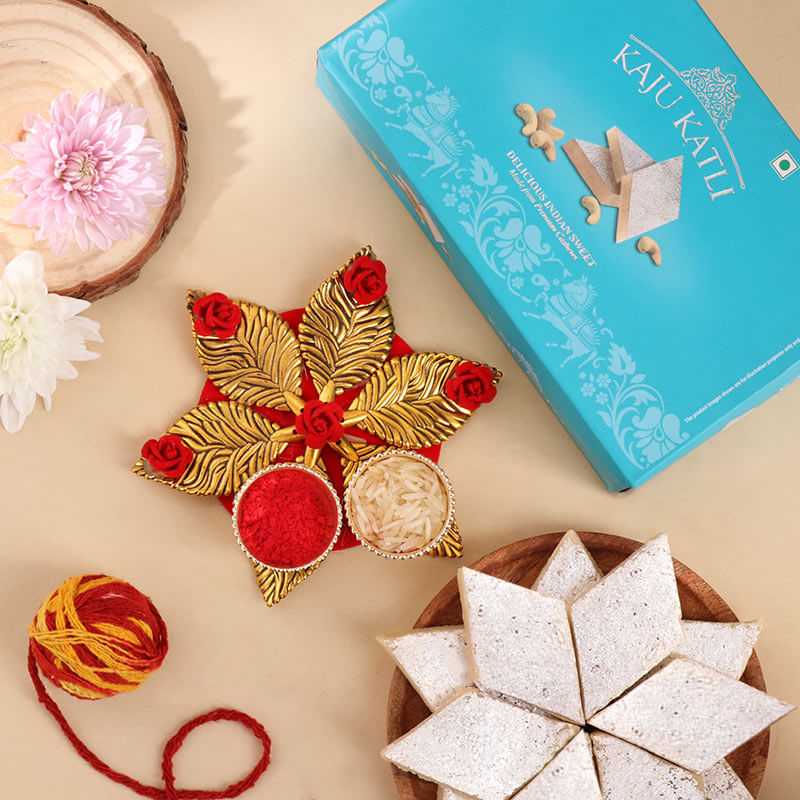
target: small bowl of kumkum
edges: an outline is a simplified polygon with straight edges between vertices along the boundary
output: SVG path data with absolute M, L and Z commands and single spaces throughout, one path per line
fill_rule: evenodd
M 455 511 L 452 486 L 442 469 L 431 460 L 413 451 L 401 450 L 387 450 L 367 460 L 352 477 L 347 487 L 344 498 L 345 514 L 352 531 L 362 544 L 372 551 L 387 558 L 406 559 L 423 555 L 437 546 L 453 523 Z
M 325 558 L 332 549 L 339 535 L 342 524 L 342 511 L 335 488 L 315 470 L 296 463 L 280 463 L 269 466 L 251 476 L 236 494 L 232 511 L 234 532 L 240 546 L 252 561 L 274 570 L 296 570 L 311 567 Z

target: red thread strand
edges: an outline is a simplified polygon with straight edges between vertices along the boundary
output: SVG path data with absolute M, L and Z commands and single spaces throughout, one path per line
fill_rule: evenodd
M 129 583 L 103 575 L 93 574 L 70 578 L 51 594 L 39 610 L 29 628 L 30 645 L 41 673 L 58 687 L 78 697 L 96 699 L 135 689 L 161 665 L 168 649 L 167 627 L 151 600 Z M 105 662 L 105 656 L 101 657 L 92 645 L 101 640 L 114 651 L 116 661 L 124 663 L 126 668 L 121 671 Z M 110 625 L 128 632 L 129 637 L 109 636 L 103 633 L 103 625 Z M 53 634 L 70 635 L 65 641 L 50 639 Z M 90 677 L 82 670 L 76 671 L 77 664 L 89 669 Z
M 97 771 L 140 795 L 158 800 L 220 800 L 237 797 L 252 787 L 266 770 L 270 762 L 271 740 L 264 727 L 257 720 L 242 712 L 231 709 L 217 709 L 199 716 L 184 724 L 166 744 L 163 751 L 162 768 L 163 788 L 146 785 L 113 769 L 92 752 L 74 732 L 56 703 L 49 695 L 39 673 L 33 649 L 29 647 L 28 668 L 38 699 L 54 718 L 78 754 Z M 253 769 L 246 777 L 222 790 L 198 790 L 176 789 L 173 761 L 176 754 L 191 731 L 203 724 L 216 721 L 230 721 L 239 723 L 249 730 L 261 744 L 263 749 L 262 756 Z

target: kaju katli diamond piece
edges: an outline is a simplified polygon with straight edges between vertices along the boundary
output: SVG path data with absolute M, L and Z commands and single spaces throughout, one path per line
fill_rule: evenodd
M 471 569 L 461 568 L 458 574 L 468 653 L 475 682 L 482 690 L 510 697 L 577 724 L 584 723 L 575 655 L 566 607 L 563 601 L 541 595 L 534 591 Z
M 681 612 L 672 560 L 666 535 L 662 534 L 646 543 L 573 603 L 570 613 L 583 694 L 584 712 L 587 719 L 627 689 L 670 654 L 684 640 L 680 624 Z
M 275 462 L 298 460 L 329 478 L 340 496 L 345 482 L 376 449 L 392 447 L 415 449 L 437 446 L 460 428 L 480 405 L 494 398 L 500 372 L 449 354 L 412 352 L 404 343 L 397 344 L 386 288 L 385 268 L 368 247 L 358 252 L 316 289 L 294 330 L 284 317 L 257 304 L 233 300 L 220 293 L 189 292 L 188 301 L 197 355 L 216 391 L 227 399 L 201 405 L 185 414 L 158 440 L 150 440 L 134 468 L 135 473 L 193 494 L 233 495 L 255 474 Z M 311 567 L 280 573 L 254 560 L 260 588 L 271 606 L 313 571 Z M 458 558 L 463 550 L 455 522 L 430 554 Z M 350 440 L 350 436 L 368 438 L 369 444 Z
M 574 530 L 569 530 L 561 539 L 538 576 L 532 588 L 539 593 L 549 597 L 561 599 L 569 606 L 584 592 L 600 581 L 603 576 L 592 557 Z
M 621 755 L 612 759 L 606 758 L 607 769 L 606 773 L 609 792 L 615 786 L 613 797 L 626 800 L 694 800 L 701 800 L 703 795 L 696 795 L 697 775 L 676 764 L 671 764 L 655 755 L 624 741 L 613 744 L 613 737 L 608 736 L 606 740 L 601 738 L 599 748 L 603 748 L 603 743 L 612 742 L 604 748 L 607 755 L 613 750 Z M 632 569 L 634 579 L 643 568 L 648 568 L 642 559 L 642 552 L 649 558 L 656 554 L 655 565 L 664 562 L 674 571 L 666 537 L 658 537 L 637 550 L 616 569 L 608 574 L 625 574 L 623 567 Z M 703 776 L 708 775 L 712 781 L 728 794 L 718 794 L 704 800 L 749 800 L 748 796 L 741 796 L 739 779 L 733 780 L 727 773 L 728 767 L 716 761 Z M 676 658 L 714 676 L 714 680 L 705 681 L 711 685 L 719 679 L 743 686 L 745 692 L 749 691 L 759 695 L 767 696 L 700 664 L 696 664 L 670 653 L 661 664 L 659 670 L 642 680 L 637 677 L 635 688 L 625 687 L 622 691 L 629 690 L 618 703 L 622 704 L 628 698 L 633 696 L 667 665 L 674 662 Z M 405 670 L 416 684 L 422 679 L 428 679 L 438 671 L 435 664 L 426 663 L 424 649 L 420 647 L 414 649 L 414 658 L 405 660 Z M 458 739 L 453 739 L 451 730 L 438 730 L 442 738 L 440 755 L 450 747 L 450 758 L 456 761 L 462 757 Z M 717 720 L 713 716 L 706 719 L 705 724 L 695 730 L 694 736 L 700 739 L 714 739 Z M 642 725 L 648 735 L 658 738 L 660 729 L 666 730 L 668 726 L 662 725 L 656 720 L 654 724 Z M 748 715 L 752 708 L 740 707 L 741 720 L 737 723 L 745 727 L 754 725 L 754 719 Z M 608 607 L 615 607 L 612 597 L 606 605 L 599 603 L 595 613 L 601 625 Z M 452 787 L 440 788 L 440 800 L 464 800 L 461 796 L 452 794 Z M 736 628 L 737 642 L 753 635 L 752 626 L 747 630 Z M 543 570 L 545 580 L 549 570 L 556 569 L 560 559 L 551 559 Z M 435 628 L 414 631 L 433 637 L 441 636 Z M 671 632 L 673 625 L 672 613 L 666 615 L 665 628 Z M 517 662 L 512 656 L 506 659 L 507 669 L 513 671 Z M 635 617 L 640 613 L 639 607 L 634 604 L 628 607 L 631 615 Z M 652 697 L 650 705 L 656 706 L 663 703 L 663 696 Z M 506 696 L 497 698 L 528 708 L 528 706 Z M 483 756 L 490 761 L 493 752 L 487 743 Z M 691 704 L 684 699 L 679 699 L 678 707 L 691 709 Z M 624 580 L 619 582 L 618 589 L 623 592 L 628 582 Z M 731 667 L 733 660 L 726 657 L 723 661 L 725 666 Z M 606 712 L 602 712 L 588 722 L 590 726 Z M 694 647 L 695 656 L 702 655 L 703 648 Z M 466 669 L 463 664 L 456 663 L 456 671 Z M 715 638 L 710 636 L 699 637 L 705 641 Z M 703 628 L 714 623 L 702 623 Z M 428 653 L 429 658 L 435 658 L 434 653 Z M 632 787 L 637 787 L 638 794 L 633 792 Z M 545 717 L 550 716 L 545 712 L 540 712 Z M 715 629 L 713 633 L 718 636 L 719 632 Z M 726 719 L 724 724 L 729 724 L 730 720 Z M 524 587 L 516 587 L 525 592 Z M 736 657 L 742 659 L 740 652 Z M 589 589 L 587 595 L 595 589 Z M 742 628 L 749 628 L 747 623 Z M 778 703 L 770 698 L 770 702 Z
M 727 762 L 723 760 L 701 774 L 700 777 L 703 782 L 706 800 L 755 800 L 751 794 L 735 772 Z
M 441 784 L 438 784 L 437 791 L 437 800 L 476 800 L 476 799 Z
M 604 800 L 705 800 L 702 785 L 697 776 L 648 752 L 607 734 L 597 732 L 590 735 Z
M 684 636 L 682 643 L 676 647 L 671 655 L 686 657 L 724 673 L 734 678 L 741 678 L 762 627 L 761 621 L 724 623 L 689 620 L 681 620 L 681 626 Z M 563 599 L 569 607 L 582 594 L 602 579 L 603 575 L 575 531 L 570 530 L 561 539 L 538 576 L 532 588 L 542 594 Z
M 685 657 L 705 665 L 737 680 L 741 677 L 752 654 L 755 643 L 761 631 L 762 625 L 760 621 L 740 623 L 723 623 L 683 620 L 681 624 L 684 634 L 684 642 L 673 651 L 673 655 Z
M 712 767 L 739 746 L 793 710 L 793 706 L 784 703 L 744 683 L 688 659 L 676 658 L 603 710 L 588 720 L 592 726 L 632 743 L 690 771 L 700 773 Z
M 466 647 L 453 647 L 454 637 L 464 642 L 463 626 L 419 629 L 403 636 L 379 637 L 379 641 L 389 650 L 410 682 L 433 711 L 440 705 L 441 692 L 452 694 L 472 684 Z M 723 623 L 688 620 L 680 620 L 685 639 L 668 657 L 684 656 L 735 678 L 741 678 L 762 626 L 761 622 Z M 562 599 L 570 606 L 572 600 L 600 580 L 603 576 L 575 531 L 568 531 L 561 539 L 533 584 L 533 588 L 541 594 Z
M 513 796 L 511 800 L 603 800 L 595 768 L 589 735 L 581 730 L 552 761 L 519 792 Z
M 381 755 L 401 768 L 481 800 L 505 800 L 541 770 L 580 730 L 575 726 L 517 706 L 474 690 L 466 690 L 463 694 L 385 748 Z
M 415 630 L 401 636 L 377 638 L 394 658 L 398 666 L 432 711 L 442 704 L 441 697 L 471 686 L 473 682 L 465 641 L 463 625 Z M 533 588 L 541 595 L 563 600 L 569 605 L 572 599 L 601 579 L 602 575 L 588 551 L 574 531 L 568 531 L 561 539 L 537 578 Z
M 472 684 L 463 626 L 418 629 L 399 636 L 379 636 L 378 640 L 392 656 L 400 669 L 429 708 L 436 711 Z

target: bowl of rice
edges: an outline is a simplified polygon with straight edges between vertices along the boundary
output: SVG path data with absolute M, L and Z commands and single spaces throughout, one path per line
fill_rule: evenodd
M 345 513 L 352 531 L 361 543 L 373 552 L 387 558 L 406 559 L 422 555 L 436 547 L 454 522 L 454 500 L 452 486 L 442 469 L 435 462 L 415 452 L 404 450 L 387 450 L 367 460 L 357 471 L 349 482 L 344 499 Z

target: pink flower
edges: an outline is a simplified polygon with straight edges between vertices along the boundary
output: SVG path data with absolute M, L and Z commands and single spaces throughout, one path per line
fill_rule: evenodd
M 66 91 L 50 103 L 50 122 L 33 112 L 26 115 L 24 125 L 27 135 L 24 141 L 8 145 L 4 148 L 23 163 L 15 167 L 4 177 L 12 180 L 7 189 L 24 197 L 11 211 L 11 222 L 38 229 L 35 235 L 37 241 L 48 239 L 53 253 L 60 254 L 74 239 L 82 250 L 88 250 L 95 246 L 107 251 L 115 240 L 124 240 L 133 234 L 146 230 L 150 223 L 147 208 L 164 205 L 166 198 L 165 179 L 169 169 L 163 164 L 163 143 L 146 136 L 147 111 L 128 104 L 116 105 L 101 92 L 89 92 L 75 106 L 71 93 Z

